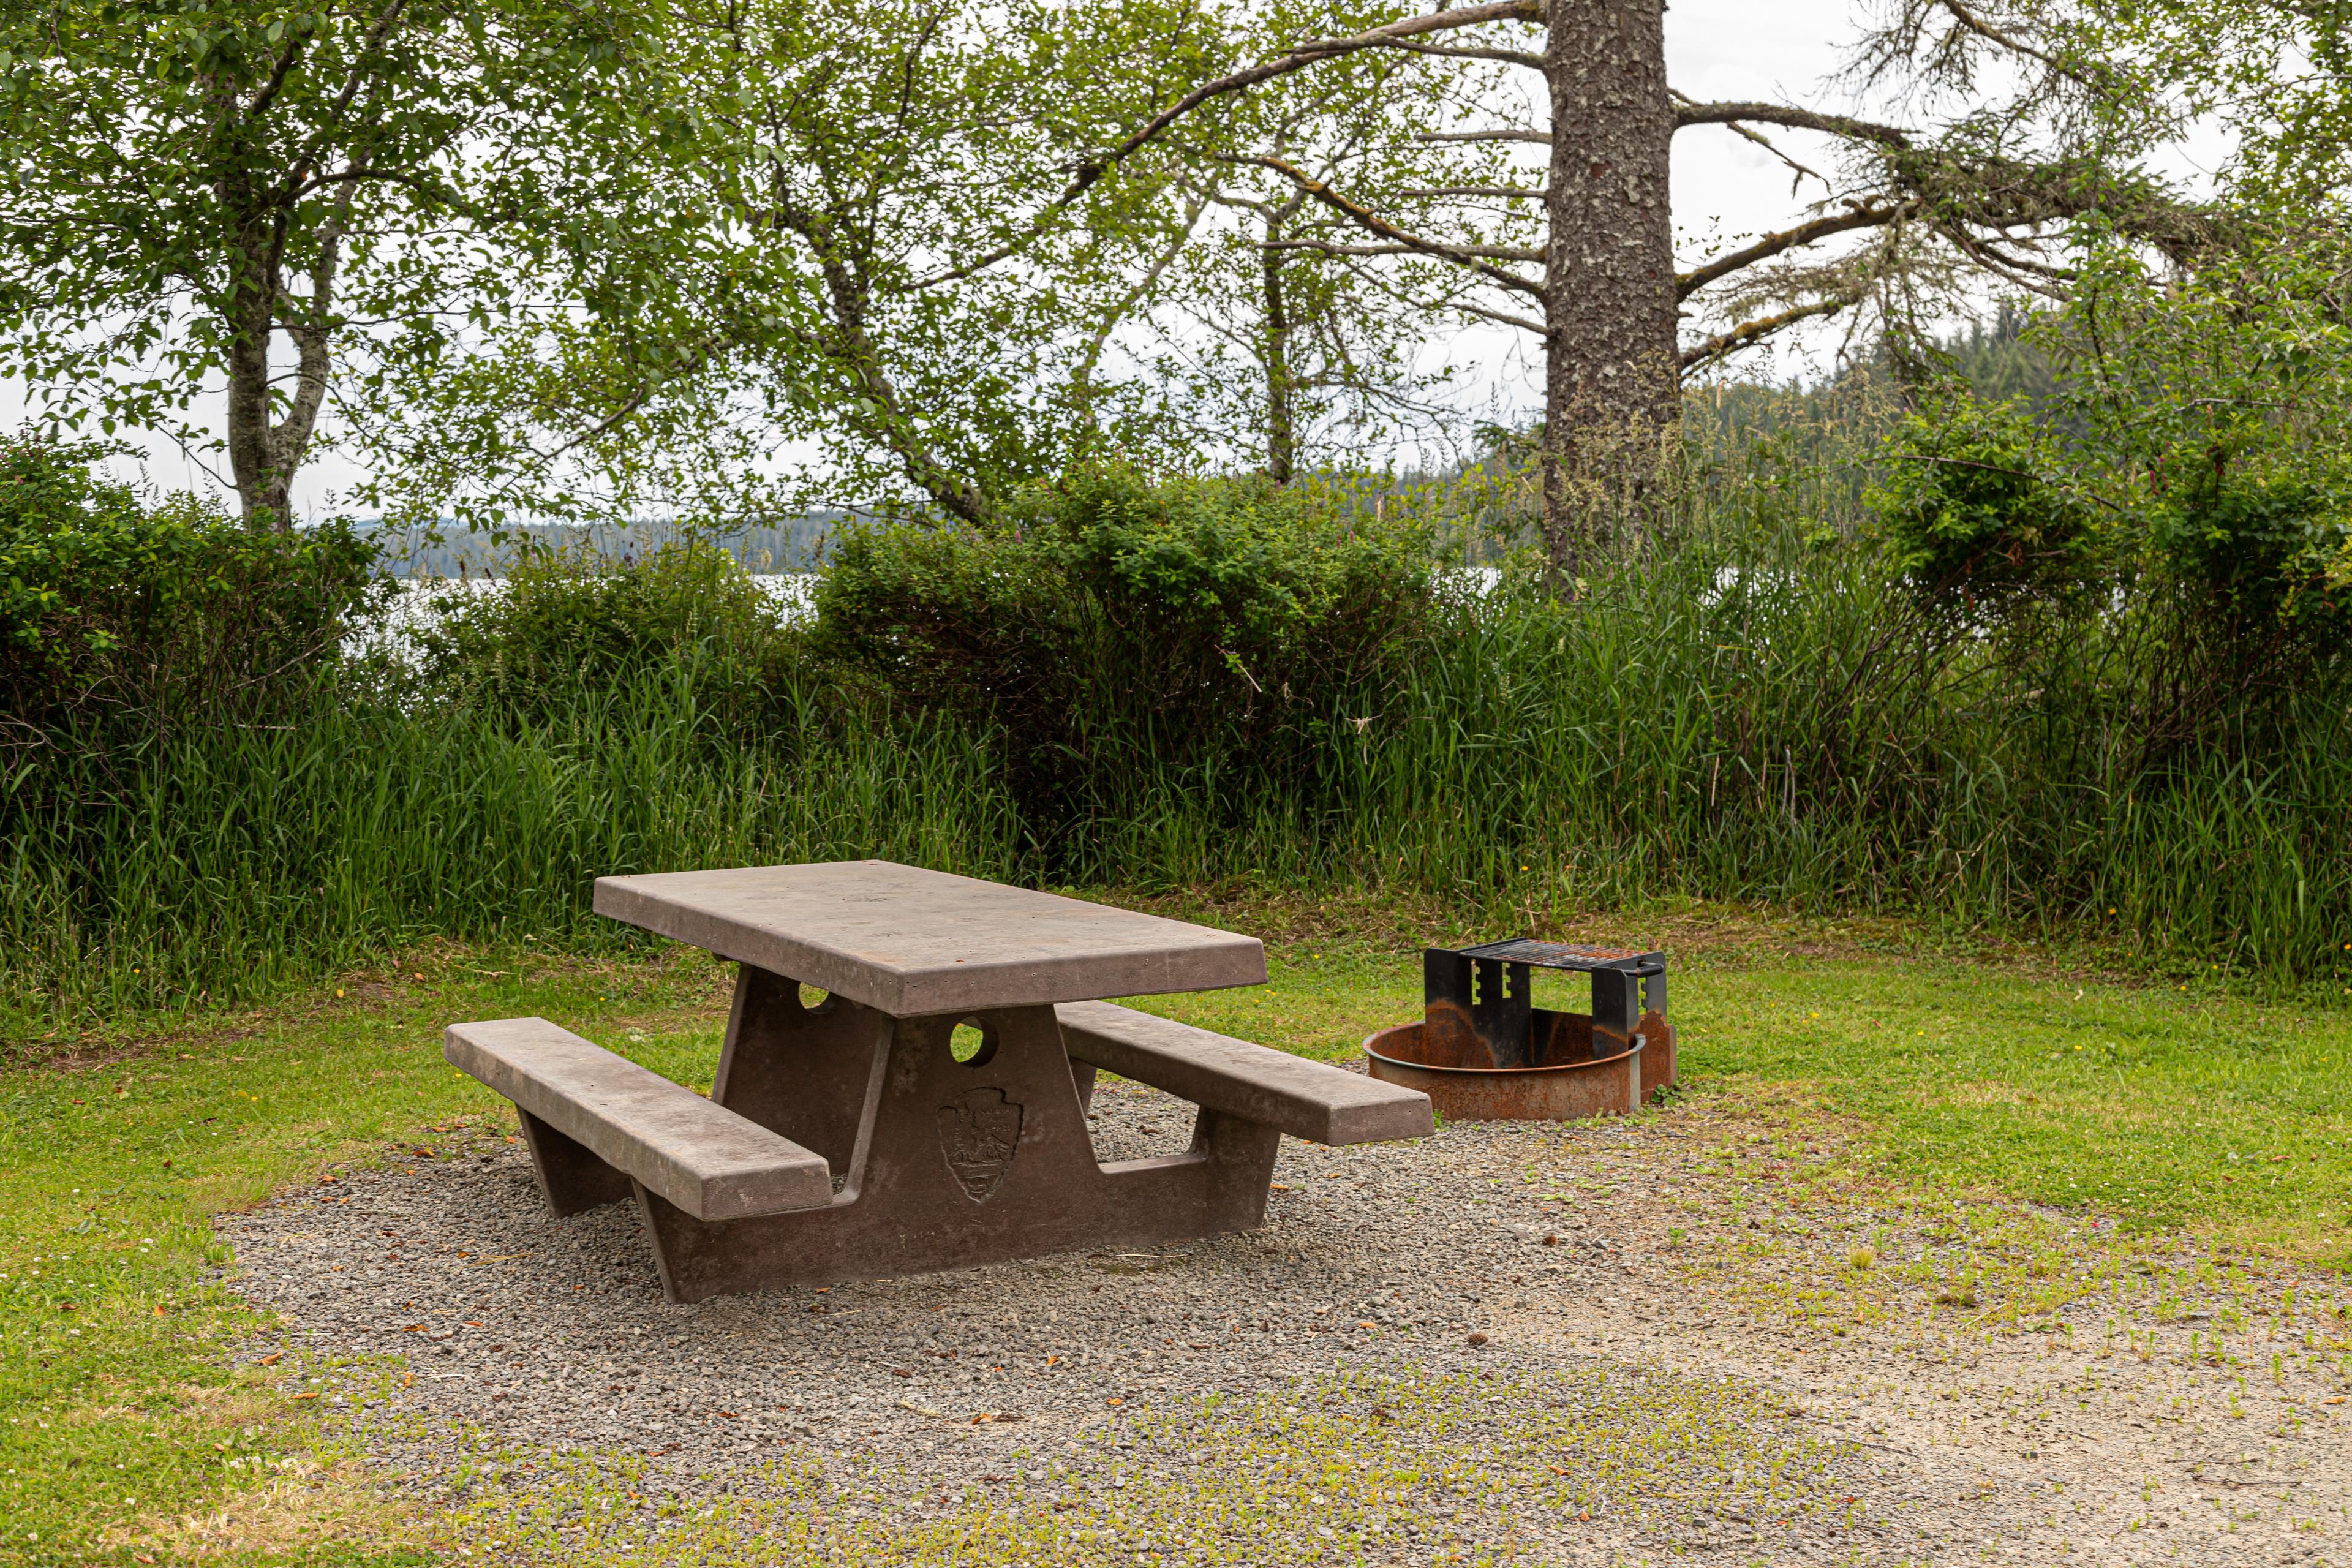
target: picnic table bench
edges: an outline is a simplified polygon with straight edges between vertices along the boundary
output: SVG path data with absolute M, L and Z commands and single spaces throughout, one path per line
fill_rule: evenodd
M 1281 1134 L 1339 1144 L 1428 1136 L 1433 1126 L 1426 1095 L 1114 1004 L 1103 998 L 1264 984 L 1265 953 L 1255 939 L 1128 910 L 878 860 L 600 879 L 595 910 L 735 960 L 740 968 L 715 1086 L 708 1099 L 539 1017 L 457 1025 L 446 1031 L 446 1058 L 515 1103 L 542 1194 L 558 1216 L 634 1198 L 652 1241 L 670 1300 L 955 1268 L 1082 1247 L 1149 1245 L 1260 1226 Z M 1190 1149 L 1175 1155 L 1099 1161 L 1086 1120 L 1097 1068 L 1161 1089 L 1199 1107 Z

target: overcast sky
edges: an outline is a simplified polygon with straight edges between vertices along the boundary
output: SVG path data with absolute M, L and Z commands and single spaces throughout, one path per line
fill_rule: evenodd
M 1839 64 L 1839 49 L 1858 29 L 1849 0 L 1674 0 L 1665 18 L 1671 79 L 1679 89 L 1696 98 L 1716 100 L 1787 99 L 1814 102 L 1822 80 Z M 1673 175 L 1675 226 L 1685 245 L 1712 235 L 1746 233 L 1784 223 L 1793 211 L 1788 171 L 1761 150 L 1726 132 L 1698 129 L 1676 138 Z M 351 483 L 356 472 L 345 460 L 331 455 L 309 467 L 297 485 L 297 507 L 307 516 L 330 510 L 333 491 Z M 211 488 L 204 472 L 167 445 L 158 445 L 147 461 L 147 479 L 165 488 Z M 1508 356 L 1501 342 L 1474 336 L 1454 343 L 1448 356 L 1484 361 L 1496 373 L 1508 374 Z M 14 426 L 25 407 L 21 386 L 0 386 L 0 420 Z
M 1841 48 L 1861 30 L 1853 7 L 1844 0 L 1677 0 L 1666 12 L 1666 42 L 1672 84 L 1693 98 L 1708 100 L 1751 100 L 1764 98 L 1818 104 L 1822 82 L 1841 63 Z M 1747 232 L 1785 222 L 1791 210 L 1789 171 L 1762 149 L 1723 130 L 1692 129 L 1676 137 L 1673 174 L 1675 213 L 1678 233 Z M 1804 199 L 1818 197 L 1819 187 L 1809 187 Z

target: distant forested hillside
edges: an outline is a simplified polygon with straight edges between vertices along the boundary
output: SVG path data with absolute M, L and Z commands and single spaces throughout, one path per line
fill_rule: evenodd
M 847 511 L 810 513 L 775 522 L 714 529 L 662 521 L 627 525 L 530 525 L 489 531 L 469 531 L 454 524 L 374 530 L 383 542 L 383 567 L 387 575 L 402 578 L 500 576 L 520 552 L 587 546 L 617 561 L 632 560 L 688 535 L 725 549 L 756 574 L 813 570 L 831 532 L 849 518 Z

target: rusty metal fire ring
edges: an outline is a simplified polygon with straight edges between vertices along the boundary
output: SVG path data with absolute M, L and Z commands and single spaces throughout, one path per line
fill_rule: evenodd
M 1606 1058 L 1528 1068 L 1477 1068 L 1438 1066 L 1415 1059 L 1425 1024 L 1413 1021 L 1376 1031 L 1363 1041 L 1371 1077 L 1428 1094 L 1440 1117 L 1459 1121 L 1534 1120 L 1562 1121 L 1635 1111 L 1652 1089 L 1673 1079 L 1671 1037 L 1659 1070 L 1644 1071 L 1645 1032 L 1634 1034 L 1630 1049 Z

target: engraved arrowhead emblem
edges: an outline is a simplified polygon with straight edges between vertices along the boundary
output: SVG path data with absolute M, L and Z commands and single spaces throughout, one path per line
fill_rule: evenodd
M 998 1187 L 1016 1152 L 1023 1118 L 1023 1106 L 1007 1100 L 1002 1089 L 982 1088 L 964 1091 L 938 1112 L 942 1149 L 950 1168 L 967 1194 L 975 1203 L 985 1202 Z

